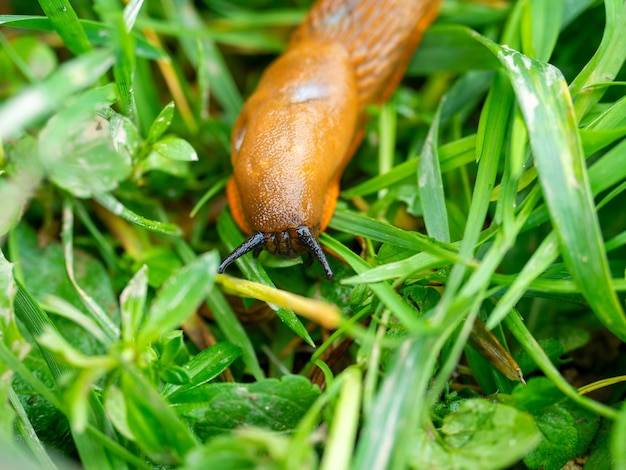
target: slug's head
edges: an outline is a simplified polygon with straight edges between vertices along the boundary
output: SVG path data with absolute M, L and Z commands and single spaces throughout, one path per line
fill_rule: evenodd
M 218 269 L 218 273 L 223 273 L 226 268 L 234 261 L 252 250 L 255 257 L 264 249 L 281 256 L 292 257 L 308 251 L 313 257 L 319 261 L 323 268 L 328 279 L 333 279 L 334 275 L 319 243 L 313 234 L 310 228 L 305 226 L 301 226 L 296 228 L 274 233 L 255 232 L 229 255 L 223 260 Z

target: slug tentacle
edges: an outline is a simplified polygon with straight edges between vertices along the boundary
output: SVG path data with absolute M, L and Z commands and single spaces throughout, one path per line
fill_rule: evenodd
M 259 250 L 262 249 L 266 242 L 264 234 L 260 232 L 255 232 L 222 261 L 218 268 L 218 273 L 223 273 L 228 266 L 237 259 L 251 251 L 252 251 L 258 254 Z
M 314 256 L 321 264 L 328 280 L 332 280 L 334 278 L 334 274 L 326 258 L 322 248 L 317 240 L 309 228 L 305 226 L 302 226 L 297 229 L 298 237 L 301 243 L 307 247 L 312 256 Z

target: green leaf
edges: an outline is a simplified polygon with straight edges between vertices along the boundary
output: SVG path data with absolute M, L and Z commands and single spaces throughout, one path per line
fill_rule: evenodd
M 116 98 L 112 87 L 108 86 L 87 92 L 80 97 L 78 101 L 52 118 L 41 132 L 39 140 L 39 153 L 41 162 L 51 180 L 62 188 L 79 197 L 89 197 L 94 194 L 115 189 L 119 182 L 130 176 L 131 162 L 128 156 L 115 150 L 109 131 L 109 122 L 98 116 L 95 113 L 109 106 Z
M 159 376 L 164 382 L 168 384 L 179 385 L 183 385 L 189 383 L 189 377 L 185 369 L 179 366 L 174 365 L 170 365 L 166 367 L 159 369 Z
M 126 407 L 126 401 L 122 390 L 118 386 L 112 385 L 105 390 L 104 397 L 104 407 L 106 411 L 117 431 L 121 433 L 126 438 L 130 440 L 134 440 L 133 432 L 129 427 L 127 419 L 128 415 Z
M 202 448 L 193 450 L 186 458 L 185 463 L 179 470 L 203 470 L 211 468 L 230 470 L 249 469 L 279 470 L 289 468 L 286 464 L 286 454 L 289 448 L 289 437 L 260 429 L 248 428 L 230 435 L 218 436 L 208 441 Z M 310 453 L 309 459 L 302 468 L 316 468 L 313 452 Z
M 190 167 L 187 161 L 175 160 L 155 151 L 153 151 L 140 161 L 135 170 L 136 177 L 147 173 L 154 170 L 163 172 L 182 179 L 190 177 L 192 174 Z
M 111 114 L 108 128 L 115 150 L 125 158 L 134 161 L 140 148 L 141 142 L 141 138 L 136 127 L 130 119 L 111 110 L 108 110 Z
M 530 31 L 531 35 L 523 34 L 522 39 L 525 47 L 524 51 L 533 57 L 543 61 L 549 60 L 559 35 L 562 22 L 562 17 L 564 13 L 564 0 L 554 0 L 547 2 L 543 0 L 533 0 L 528 4 L 530 11 L 528 15 L 522 19 L 522 28 Z
M 614 421 L 604 420 L 590 447 L 589 457 L 585 463 L 585 466 L 590 469 L 594 469 L 609 468 L 622 470 L 626 469 L 626 465 L 619 466 L 618 462 L 623 448 L 623 439 L 616 440 L 622 436 L 614 432 Z M 613 453 L 611 447 L 612 441 L 617 444 Z
M 168 136 L 156 142 L 153 146 L 153 149 L 162 156 L 177 161 L 197 161 L 198 157 L 194 148 L 185 140 L 177 137 Z
M 28 70 L 28 74 L 32 77 L 32 81 L 42 80 L 55 70 L 58 65 L 58 59 L 53 50 L 49 45 L 34 37 L 28 36 L 22 36 L 11 42 L 11 46 L 18 55 L 23 61 Z
M 212 287 L 219 260 L 216 252 L 208 252 L 198 258 L 172 275 L 159 291 L 149 310 L 144 323 L 141 327 L 137 336 L 137 344 L 149 344 L 167 331 L 177 326 L 193 313 L 208 294 Z
M 438 439 L 430 432 L 426 430 L 421 431 L 413 439 L 414 443 L 410 451 L 410 461 L 414 468 L 428 468 L 434 465 L 438 468 L 459 470 L 464 469 L 470 470 L 479 468 L 485 470 L 507 468 L 525 456 L 537 446 L 541 438 L 533 419 L 530 415 L 505 404 L 491 402 L 484 399 L 473 399 L 462 402 L 456 411 L 445 416 L 441 430 L 442 440 Z
M 168 247 L 160 246 L 154 246 L 141 253 L 137 263 L 145 264 L 148 268 L 147 273 L 148 284 L 152 287 L 156 289 L 160 288 L 167 279 L 178 269 L 183 265 L 179 256 Z
M 227 342 L 220 342 L 202 351 L 196 355 L 187 363 L 183 366 L 187 373 L 190 381 L 182 386 L 167 385 L 163 388 L 162 393 L 172 403 L 183 402 L 186 400 L 185 393 L 201 385 L 214 379 L 235 361 L 242 353 L 241 348 Z
M 413 182 L 419 163 L 419 159 L 412 158 L 395 166 L 387 173 L 380 175 L 376 175 L 369 180 L 354 187 L 342 190 L 341 195 L 344 198 L 352 198 L 375 193 L 381 190 L 403 182 Z M 476 135 L 471 135 L 466 137 L 444 145 L 438 148 L 438 155 L 442 173 L 456 169 L 475 161 L 475 157 Z M 450 103 L 454 97 L 450 97 L 450 101 L 444 103 Z
M 280 380 L 274 379 L 265 379 L 249 384 L 224 383 L 220 384 L 207 384 L 195 388 L 192 393 L 186 394 L 186 402 L 178 404 L 175 408 L 180 415 L 190 421 L 195 432 L 203 439 L 243 427 L 260 427 L 279 432 L 287 432 L 293 430 L 320 393 L 319 387 L 313 385 L 304 377 L 289 374 Z
M 576 404 L 564 396 L 549 380 L 539 377 L 530 380 L 527 384 L 516 387 L 512 394 L 515 405 L 531 414 L 535 419 L 537 426 L 543 437 L 538 447 L 524 458 L 524 462 L 531 469 L 560 470 L 568 460 L 585 454 L 599 427 L 599 417 L 594 413 Z
M 146 145 L 152 145 L 157 142 L 160 137 L 165 133 L 171 124 L 174 114 L 175 108 L 175 104 L 172 100 L 163 109 L 155 119 L 150 127 L 146 141 Z

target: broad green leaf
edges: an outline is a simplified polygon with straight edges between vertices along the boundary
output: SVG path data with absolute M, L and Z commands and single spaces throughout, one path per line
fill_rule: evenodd
M 137 128 L 130 119 L 111 110 L 112 115 L 110 119 L 108 128 L 115 150 L 125 158 L 134 162 L 141 146 L 142 142 Z
M 159 140 L 153 145 L 153 149 L 162 156 L 177 161 L 197 161 L 198 157 L 194 148 L 185 140 L 177 137 L 168 136 Z
M 39 139 L 39 153 L 41 162 L 51 180 L 62 188 L 79 197 L 89 197 L 93 194 L 115 189 L 118 183 L 129 176 L 131 169 L 130 159 L 122 153 L 116 152 L 108 128 L 109 122 L 94 113 L 109 106 L 116 99 L 112 87 L 108 86 L 88 91 L 78 101 L 52 118 L 41 132 Z
M 136 177 L 147 173 L 154 170 L 169 174 L 175 177 L 183 179 L 190 177 L 192 174 L 191 168 L 187 161 L 173 159 L 163 154 L 156 151 L 152 151 L 137 164 L 135 171 Z M 171 149 L 163 148 L 166 153 Z
M 490 402 L 484 399 L 471 399 L 461 403 L 457 410 L 445 416 L 441 429 L 441 438 L 437 439 L 429 430 L 423 430 L 411 439 L 414 443 L 410 451 L 410 462 L 414 468 L 428 468 L 433 466 L 453 470 L 463 470 L 482 469 L 486 470 L 507 468 L 520 460 L 538 445 L 541 436 L 530 414 L 518 410 L 509 405 Z
M 42 80 L 55 70 L 58 65 L 58 59 L 53 50 L 49 45 L 34 37 L 30 36 L 22 36 L 13 41 L 10 45 L 23 61 L 28 71 L 31 81 Z
M 183 386 L 165 386 L 162 391 L 163 395 L 168 397 L 169 402 L 174 403 L 178 401 L 185 401 L 184 396 L 185 392 L 212 380 L 225 370 L 234 361 L 241 356 L 242 351 L 239 347 L 227 342 L 221 342 L 202 351 L 196 355 L 187 363 L 183 366 L 189 375 L 189 382 Z
M 568 400 L 551 382 L 544 378 L 533 378 L 525 385 L 518 386 L 512 393 L 514 403 L 517 407 L 530 413 L 535 419 L 537 426 L 543 437 L 538 447 L 524 458 L 524 462 L 529 468 L 551 470 L 559 470 L 572 458 L 585 454 L 598 429 L 599 423 L 599 417 L 593 413 Z
M 147 274 L 148 284 L 152 287 L 156 289 L 160 288 L 167 279 L 178 269 L 183 265 L 179 256 L 168 247 L 162 246 L 155 246 L 141 252 L 137 261 L 139 265 L 146 265 L 148 269 Z
M 221 435 L 209 440 L 202 448 L 193 450 L 186 458 L 185 463 L 179 470 L 204 470 L 209 468 L 238 470 L 239 469 L 252 469 L 261 467 L 265 470 L 278 470 L 288 468 L 286 455 L 289 449 L 289 436 L 254 428 L 247 428 L 229 435 Z M 305 464 L 302 468 L 316 468 L 315 452 L 311 451 Z
M 104 393 L 103 405 L 106 411 L 117 431 L 121 433 L 126 438 L 130 440 L 134 440 L 134 435 L 128 424 L 128 416 L 126 406 L 126 400 L 120 387 L 112 385 L 107 387 Z
M 610 468 L 622 470 L 626 468 L 626 465 L 618 466 L 619 454 L 625 446 L 622 445 L 623 439 L 615 440 L 620 437 L 618 433 L 614 433 L 613 425 L 613 421 L 604 420 L 590 447 L 589 456 L 585 464 L 586 468 L 593 469 Z M 612 437 L 616 437 L 612 440 L 617 444 L 615 453 L 611 451 Z
M 228 383 L 205 384 L 194 389 L 192 393 L 186 394 L 186 402 L 177 404 L 175 408 L 180 415 L 191 422 L 193 429 L 202 439 L 228 432 L 241 427 L 259 427 L 279 432 L 291 432 L 320 393 L 319 387 L 312 385 L 304 376 L 288 375 L 279 380 L 275 379 L 265 379 L 250 384 Z

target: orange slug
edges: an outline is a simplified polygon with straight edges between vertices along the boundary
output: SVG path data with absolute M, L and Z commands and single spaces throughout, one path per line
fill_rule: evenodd
M 367 107 L 385 102 L 398 85 L 426 27 L 433 21 L 438 11 L 440 0 L 319 0 L 292 36 L 285 52 L 266 69 L 255 92 L 248 99 L 235 123 L 231 137 L 233 174 L 227 185 L 228 202 L 235 221 L 250 237 L 221 262 L 218 272 L 223 272 L 230 263 L 250 251 L 257 255 L 262 248 L 282 256 L 294 256 L 308 251 L 321 263 L 328 278 L 334 277 L 317 237 L 327 226 L 334 211 L 339 192 L 339 181 L 344 169 L 362 140 Z

